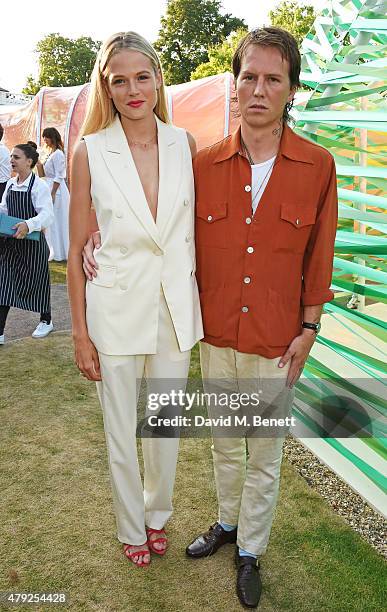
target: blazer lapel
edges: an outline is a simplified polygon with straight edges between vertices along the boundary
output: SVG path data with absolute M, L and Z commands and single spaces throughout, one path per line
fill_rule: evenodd
M 165 230 L 172 215 L 181 179 L 183 155 L 179 149 L 175 131 L 161 121 L 156 117 L 158 128 L 159 168 L 159 184 L 158 199 L 157 218 L 156 223 L 161 235 Z
M 161 248 L 159 232 L 151 214 L 137 170 L 123 129 L 118 114 L 112 125 L 105 129 L 104 134 L 105 137 L 102 149 L 102 153 L 108 168 L 118 187 L 130 206 L 134 213 L 158 246 Z

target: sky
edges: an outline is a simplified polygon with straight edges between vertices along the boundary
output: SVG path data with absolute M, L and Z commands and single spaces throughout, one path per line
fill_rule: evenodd
M 161 17 L 165 11 L 167 0 L 108 0 L 107 5 L 91 0 L 41 0 L 37 3 L 30 0 L 19 0 L 10 16 L 2 25 L 0 36 L 0 86 L 13 92 L 19 92 L 25 86 L 28 74 L 37 75 L 37 55 L 33 52 L 39 40 L 49 33 L 57 32 L 67 37 L 75 38 L 86 35 L 98 40 L 103 40 L 115 32 L 126 30 L 135 30 L 152 42 L 157 38 Z M 234 16 L 245 19 L 249 28 L 269 23 L 268 14 L 281 0 L 223 0 L 223 13 L 230 13 Z M 313 4 L 317 10 L 323 7 L 325 0 L 304 0 L 303 4 Z

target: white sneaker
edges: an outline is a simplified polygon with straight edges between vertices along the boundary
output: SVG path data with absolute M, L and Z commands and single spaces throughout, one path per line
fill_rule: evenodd
M 0 335 L 0 345 L 4 345 L 5 341 L 5 337 L 4 334 L 2 335 Z
M 47 322 L 43 321 L 41 321 L 37 326 L 32 335 L 33 338 L 42 338 L 48 335 L 53 329 L 53 325 L 52 321 L 48 324 Z

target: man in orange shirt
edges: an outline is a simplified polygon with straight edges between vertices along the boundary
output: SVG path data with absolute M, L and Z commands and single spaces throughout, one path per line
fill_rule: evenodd
M 205 337 L 200 346 L 202 374 L 205 388 L 220 380 L 239 389 L 249 387 L 250 380 L 264 388 L 265 399 L 272 414 L 277 407 L 282 416 L 290 415 L 294 385 L 300 375 L 319 329 L 323 304 L 334 297 L 330 287 L 337 216 L 337 193 L 334 160 L 326 150 L 296 135 L 287 124 L 289 110 L 299 83 L 300 56 L 295 39 L 286 31 L 275 28 L 262 28 L 249 33 L 240 43 L 232 61 L 242 126 L 233 134 L 216 144 L 198 153 L 195 159 L 197 280 L 199 285 Z M 248 430 L 248 457 L 245 436 L 220 435 L 214 427 L 213 457 L 219 508 L 218 521 L 206 532 L 197 537 L 185 550 L 190 558 L 211 556 L 225 543 L 236 543 L 237 591 L 241 604 L 251 608 L 258 606 L 261 590 L 258 559 L 266 552 L 278 493 L 284 428 L 269 438 Z M 90 244 L 85 253 L 85 272 L 90 278 L 96 272 Z M 95 237 L 95 247 L 101 240 Z
M 319 330 L 323 303 L 333 298 L 330 287 L 337 216 L 337 192 L 334 160 L 326 150 L 296 135 L 287 124 L 289 110 L 299 83 L 300 56 L 295 39 L 287 31 L 269 27 L 250 32 L 240 43 L 232 60 L 242 127 L 222 141 L 198 153 L 194 161 L 196 198 L 196 245 L 197 269 L 205 336 L 201 344 L 201 365 L 205 390 L 214 380 L 225 379 L 239 388 L 249 379 L 258 380 L 267 391 L 269 404 L 278 404 L 282 416 L 290 415 L 295 383 L 298 379 Z M 258 605 L 261 592 L 258 559 L 267 548 L 278 492 L 284 430 L 269 438 L 248 432 L 248 456 L 245 437 L 214 434 L 212 450 L 219 507 L 218 521 L 206 532 L 197 537 L 186 549 L 188 557 L 197 558 L 213 555 L 223 544 L 236 542 L 237 592 L 242 605 L 252 608 Z

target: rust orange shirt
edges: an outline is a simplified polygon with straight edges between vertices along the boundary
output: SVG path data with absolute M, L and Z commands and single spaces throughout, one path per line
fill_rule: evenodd
M 282 355 L 294 337 L 301 333 L 302 306 L 323 304 L 333 298 L 330 288 L 335 235 L 337 223 L 337 186 L 334 160 L 328 151 L 296 135 L 288 126 L 284 126 L 280 147 L 269 182 L 260 200 L 256 213 L 252 217 L 251 186 L 251 168 L 247 159 L 241 154 L 240 129 L 222 141 L 199 152 L 194 161 L 196 200 L 196 244 L 197 272 L 205 334 L 204 341 L 219 347 L 231 347 L 241 352 L 261 355 L 270 358 Z

